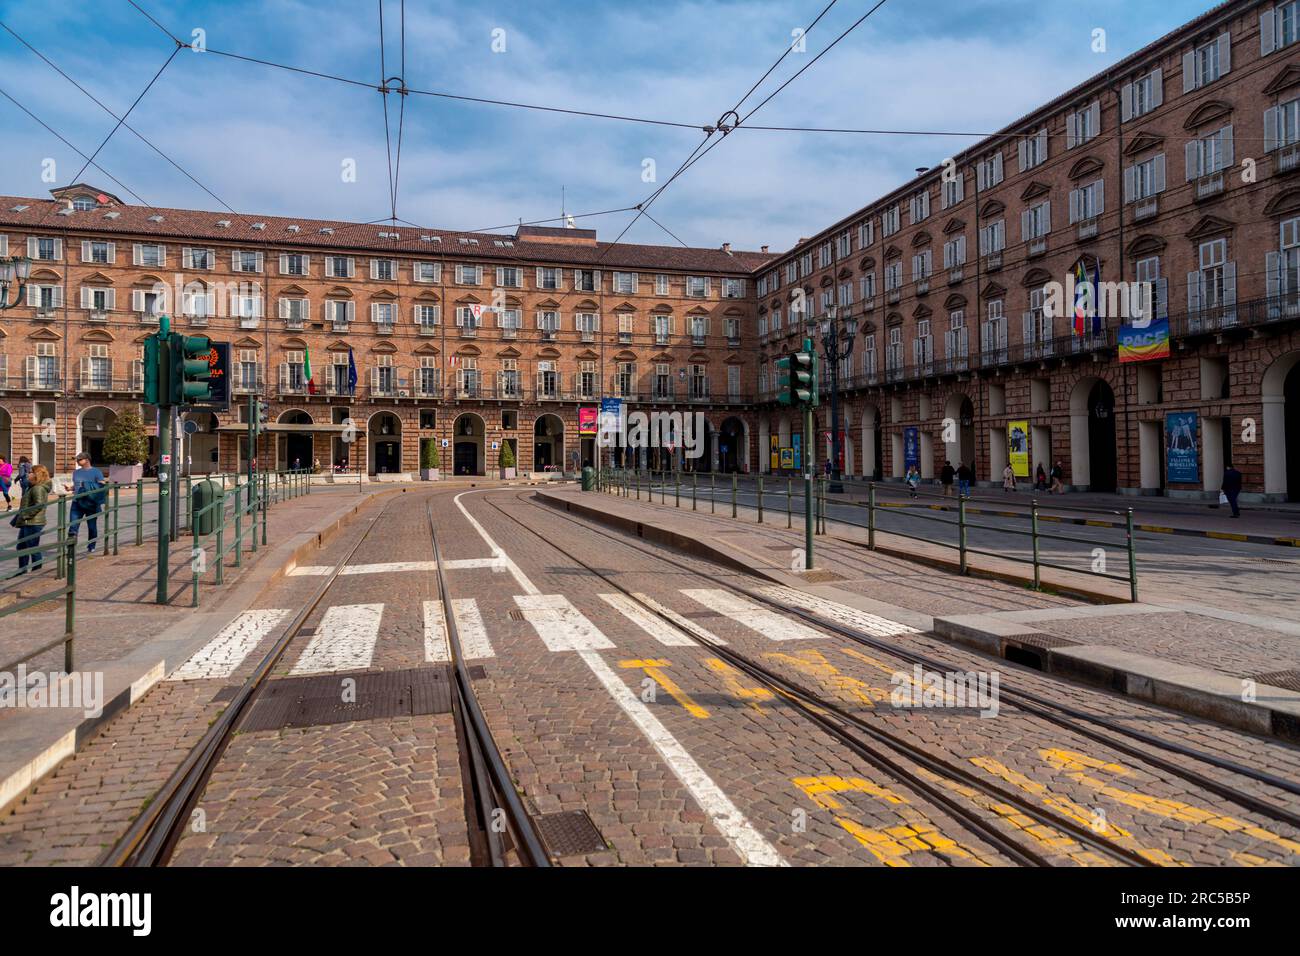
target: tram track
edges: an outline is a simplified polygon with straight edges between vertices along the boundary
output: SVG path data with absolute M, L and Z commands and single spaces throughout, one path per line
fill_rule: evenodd
M 280 632 L 271 647 L 211 725 L 121 837 L 96 861 L 102 867 L 147 867 L 167 865 L 228 746 L 264 690 L 274 683 L 269 677 L 311 617 L 331 593 L 340 575 L 400 498 L 394 498 L 374 516 L 359 539 L 331 569 L 322 583 Z M 462 654 L 430 506 L 426 510 L 437 592 L 441 599 L 450 653 L 452 711 L 461 766 L 472 866 L 551 866 L 551 860 L 533 819 L 517 793 L 476 698 Z

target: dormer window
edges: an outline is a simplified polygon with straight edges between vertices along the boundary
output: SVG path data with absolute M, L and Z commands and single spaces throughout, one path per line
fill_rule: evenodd
M 98 204 L 96 198 L 89 196 L 83 195 L 75 198 L 72 202 L 72 208 L 77 211 L 89 211 L 96 208 Z

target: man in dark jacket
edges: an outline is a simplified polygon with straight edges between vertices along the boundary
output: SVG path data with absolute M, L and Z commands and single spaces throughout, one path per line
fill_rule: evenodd
M 940 478 L 943 490 L 943 495 L 946 497 L 951 496 L 953 492 L 953 484 L 955 479 L 956 473 L 950 461 L 945 461 L 940 473 Z
M 1221 484 L 1221 490 L 1227 498 L 1231 509 L 1231 518 L 1238 518 L 1240 514 L 1238 503 L 1238 497 L 1242 488 L 1243 475 L 1229 463 L 1225 468 Z

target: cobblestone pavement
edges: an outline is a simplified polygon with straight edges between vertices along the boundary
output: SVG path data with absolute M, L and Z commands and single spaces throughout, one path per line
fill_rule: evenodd
M 587 524 L 529 501 L 532 492 L 417 489 L 339 535 L 307 566 L 265 590 L 247 616 L 106 729 L 0 822 L 0 863 L 87 862 L 114 839 L 222 706 L 217 691 L 240 682 L 275 639 L 289 610 L 301 607 L 373 521 L 373 529 L 276 667 L 276 680 L 313 673 L 336 679 L 364 672 L 444 666 L 425 520 L 425 502 L 432 502 L 453 608 L 470 663 L 483 667 L 474 688 L 516 784 L 533 812 L 586 811 L 606 846 L 560 859 L 562 865 L 735 864 L 981 866 L 1010 862 L 985 836 L 895 775 L 867 762 L 702 641 L 712 638 L 943 762 L 939 770 L 912 769 L 980 819 L 1058 865 L 1108 865 L 1118 861 L 1008 803 L 1009 794 L 1159 865 L 1294 865 L 1300 862 L 1300 833 L 1129 754 L 1017 710 L 1010 702 L 958 707 L 951 688 L 933 706 L 899 707 L 890 695 L 917 677 L 899 656 L 863 646 L 737 597 L 727 584 L 757 580 Z M 174 861 L 187 864 L 466 863 L 469 856 L 457 742 L 448 714 L 431 714 L 238 733 L 199 803 L 204 827 L 182 838 Z M 1300 750 L 1080 687 L 945 644 L 888 618 L 822 603 L 890 641 L 924 652 L 956 671 L 982 674 L 1175 741 L 1300 781 Z M 858 584 L 883 601 L 911 607 L 923 597 L 961 602 L 965 587 L 980 593 L 959 611 L 1025 608 L 1025 592 L 921 570 L 909 593 L 889 585 L 906 570 L 864 552 L 845 562 L 842 588 Z M 1164 758 L 1298 812 L 1300 800 L 1278 789 L 1166 753 Z M 670 623 L 624 595 L 620 588 L 664 609 Z M 571 554 L 608 576 L 618 587 L 589 573 Z M 957 767 L 974 776 L 979 788 L 956 777 Z M 783 594 L 806 605 L 807 593 Z

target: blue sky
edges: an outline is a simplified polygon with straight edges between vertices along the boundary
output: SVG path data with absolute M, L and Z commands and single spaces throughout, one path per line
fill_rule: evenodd
M 521 2 L 406 0 L 406 82 L 413 88 L 706 124 L 730 109 L 826 0 L 713 0 Z M 991 131 L 1208 9 L 1212 0 L 888 0 L 882 8 L 752 117 L 759 124 Z M 389 178 L 381 97 L 379 92 L 183 49 L 131 115 L 129 122 L 237 212 L 370 221 L 390 215 Z M 405 107 L 398 216 L 445 229 L 478 229 L 559 215 L 563 186 L 569 213 L 633 206 L 657 187 L 641 180 L 644 160 L 653 159 L 661 184 L 703 138 L 700 131 L 638 125 L 410 96 Z M 650 211 L 689 245 L 786 248 L 969 143 L 970 139 L 737 131 L 669 187 Z M 379 82 L 378 0 L 211 0 L 204 2 L 137 1 L 186 41 L 198 27 L 210 47 L 371 82 Z M 131 104 L 175 46 L 125 0 L 0 0 L 0 18 L 120 115 Z M 0 87 L 89 155 L 116 121 L 4 32 L 0 31 Z M 1 96 L 6 162 L 0 165 L 0 194 L 45 196 L 44 161 L 54 159 L 58 185 L 69 183 L 84 161 Z M 96 161 L 152 205 L 220 209 L 216 201 L 123 128 Z M 840 0 L 806 39 L 807 53 L 791 54 L 746 104 L 753 106 L 871 7 L 874 0 Z M 399 0 L 384 0 L 388 74 L 399 74 Z M 579 222 L 612 240 L 632 217 L 624 213 Z M 644 218 L 626 241 L 674 242 Z M 1093 52 L 1093 30 L 1105 29 L 1106 52 Z M 93 168 L 83 178 L 122 193 Z M 343 161 L 355 160 L 356 181 L 342 181 Z M 504 30 L 505 52 L 492 50 L 495 30 Z M 395 135 L 398 97 L 388 97 Z

